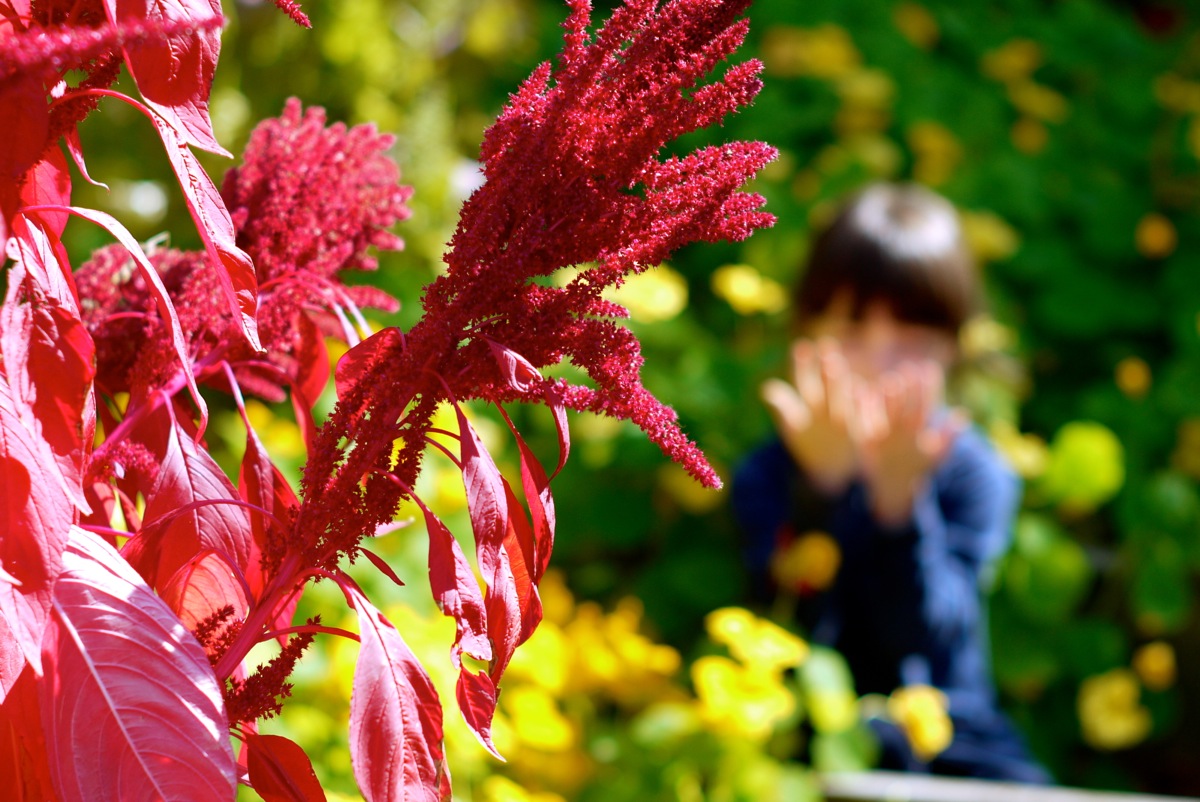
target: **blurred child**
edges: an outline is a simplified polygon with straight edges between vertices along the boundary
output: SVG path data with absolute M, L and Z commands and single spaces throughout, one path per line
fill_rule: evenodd
M 953 206 L 938 195 L 917 186 L 876 184 L 856 195 L 815 242 L 794 301 L 800 336 L 792 345 L 789 380 L 769 380 L 760 392 L 775 424 L 777 440 L 749 456 L 734 478 L 733 505 L 747 537 L 747 558 L 758 588 L 770 587 L 772 558 L 798 533 L 823 531 L 837 543 L 841 562 L 830 587 L 804 604 L 810 637 L 838 649 L 850 664 L 859 694 L 888 694 L 903 685 L 929 684 L 945 692 L 955 732 L 951 745 L 927 763 L 916 758 L 898 729 L 884 720 L 871 720 L 883 746 L 882 768 L 1045 783 L 1050 777 L 1028 754 L 1015 730 L 998 708 L 990 672 L 983 585 L 991 562 L 1007 548 L 1019 483 L 961 412 L 946 409 L 943 393 L 946 374 L 956 360 L 959 329 L 977 309 L 977 282 Z

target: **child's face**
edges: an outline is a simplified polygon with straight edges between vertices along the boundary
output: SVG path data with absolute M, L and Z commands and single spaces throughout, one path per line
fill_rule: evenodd
M 833 301 L 824 312 L 808 321 L 805 334 L 815 340 L 829 338 L 837 342 L 851 370 L 861 378 L 873 380 L 905 363 L 932 361 L 944 371 L 950 366 L 956 354 L 956 343 L 950 335 L 937 328 L 897 320 L 886 301 L 874 301 L 867 304 L 858 320 L 852 316 L 853 299 L 845 292 L 835 295 Z

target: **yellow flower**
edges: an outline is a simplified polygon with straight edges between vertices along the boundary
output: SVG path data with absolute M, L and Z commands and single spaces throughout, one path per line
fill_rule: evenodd
M 297 424 L 288 418 L 279 416 L 267 405 L 255 399 L 248 399 L 245 405 L 248 419 L 269 453 L 278 458 L 289 459 L 302 459 L 306 453 L 302 435 Z
M 1036 42 L 1026 39 L 1013 39 L 998 48 L 985 53 L 981 60 L 981 70 L 987 76 L 1000 82 L 1007 83 L 1028 79 L 1042 63 L 1043 55 L 1041 46 Z
M 1146 688 L 1155 691 L 1165 690 L 1175 683 L 1177 675 L 1176 657 L 1173 647 L 1165 641 L 1154 641 L 1141 646 L 1135 653 L 1132 661 L 1133 669 Z
M 575 733 L 570 723 L 561 713 L 554 699 L 542 689 L 529 685 L 507 686 L 500 698 L 515 736 L 523 745 L 544 751 L 561 752 L 573 748 L 576 743 Z
M 904 37 L 917 47 L 927 50 L 931 49 L 937 42 L 940 36 L 940 28 L 935 18 L 925 7 L 914 2 L 901 2 L 894 7 L 892 17 L 893 23 Z
M 1125 474 L 1123 446 L 1114 433 L 1102 424 L 1086 421 L 1074 421 L 1063 426 L 1056 435 L 1051 445 L 1047 467 L 1042 479 L 1042 489 L 1050 498 L 1069 510 L 1077 512 L 1088 512 L 1115 495 L 1124 483 Z
M 841 553 L 837 543 L 827 532 L 811 531 L 801 535 L 773 556 L 770 567 L 772 575 L 781 586 L 802 593 L 818 592 L 827 589 L 832 583 L 840 567 Z
M 980 263 L 1006 259 L 1012 256 L 1020 246 L 1020 238 L 1015 229 L 995 213 L 988 211 L 964 211 L 960 215 L 963 236 L 969 249 Z
M 756 616 L 745 608 L 727 607 L 710 612 L 705 620 L 706 628 L 713 640 L 726 646 L 734 657 L 747 666 L 752 666 L 774 674 L 800 665 L 808 658 L 809 646 L 804 640 L 771 622 Z
M 1152 722 L 1149 712 L 1139 701 L 1140 691 L 1137 678 L 1133 671 L 1125 668 L 1118 668 L 1087 679 L 1081 684 L 1077 700 L 1077 708 L 1084 740 L 1095 749 L 1110 751 L 1128 748 L 1140 743 L 1149 734 Z
M 1035 155 L 1044 150 L 1049 138 L 1048 130 L 1040 121 L 1029 117 L 1021 116 L 1013 125 L 1010 130 L 1010 138 L 1017 149 L 1029 155 Z
M 1176 446 L 1171 457 L 1172 466 L 1189 476 L 1200 479 L 1200 418 L 1190 418 L 1181 422 L 1178 427 Z
M 1115 382 L 1120 390 L 1128 397 L 1136 399 L 1144 397 L 1150 388 L 1152 377 L 1150 369 L 1145 361 L 1135 356 L 1123 358 L 1115 367 Z
M 844 104 L 863 108 L 878 109 L 889 107 L 894 99 L 896 89 L 894 80 L 882 70 L 871 68 L 861 68 L 841 76 L 836 83 L 836 92 Z
M 948 701 L 946 695 L 939 689 L 926 685 L 911 685 L 894 690 L 887 702 L 888 716 L 905 734 L 916 757 L 923 762 L 928 762 L 948 747 L 953 738 L 953 726 L 948 713 Z
M 846 31 L 835 25 L 828 24 L 810 29 L 804 29 L 787 26 L 776 26 L 768 29 L 763 39 L 761 51 L 766 70 L 771 74 L 785 77 L 808 76 L 827 79 L 839 77 L 857 68 L 861 62 L 860 54 Z
M 687 306 L 688 290 L 686 279 L 667 265 L 659 265 L 639 274 L 630 275 L 619 288 L 607 291 L 604 297 L 629 309 L 632 319 L 642 322 L 659 322 L 673 319 Z
M 1173 253 L 1177 245 L 1177 236 L 1176 229 L 1168 218 L 1158 212 L 1150 212 L 1143 216 L 1139 221 L 1135 230 L 1135 241 L 1138 252 L 1143 256 L 1149 259 L 1161 259 Z
M 968 321 L 964 326 L 959 336 L 959 346 L 964 357 L 970 359 L 976 358 L 989 354 L 1007 351 L 1013 347 L 1017 339 L 1015 333 L 1012 329 L 985 315 L 979 315 Z
M 868 130 L 849 136 L 843 142 L 845 152 L 875 176 L 883 178 L 891 178 L 897 174 L 903 160 L 903 154 L 895 142 L 889 138 Z
M 1186 79 L 1176 73 L 1169 72 L 1159 76 L 1154 80 L 1153 89 L 1155 97 L 1162 106 L 1172 111 L 1183 113 L 1200 113 L 1200 83 Z
M 1008 89 L 1008 97 L 1013 106 L 1027 116 L 1047 122 L 1056 123 L 1061 122 L 1066 118 L 1069 109 L 1065 98 L 1055 90 L 1028 80 L 1011 83 Z
M 512 780 L 496 773 L 483 780 L 479 789 L 480 802 L 565 802 L 564 798 L 557 794 L 546 792 L 531 792 Z
M 712 276 L 711 283 L 714 293 L 729 303 L 738 314 L 749 315 L 760 313 L 768 314 L 782 311 L 788 304 L 787 292 L 781 284 L 763 275 L 752 266 L 741 264 L 731 264 L 717 269 Z
M 842 732 L 853 726 L 858 719 L 858 700 L 849 688 L 831 689 L 813 689 L 806 695 L 807 713 L 815 729 L 822 733 L 833 733 Z
M 790 716 L 795 711 L 795 699 L 783 685 L 777 675 L 752 667 L 744 666 L 722 656 L 704 656 L 692 665 L 691 673 L 704 721 L 718 733 L 758 740 L 767 738 L 776 724 Z
M 913 124 L 908 129 L 906 137 L 915 157 L 913 175 L 919 181 L 935 186 L 945 183 L 952 174 L 962 157 L 962 146 L 948 129 L 935 121 L 922 121 Z
M 711 512 L 724 503 L 724 492 L 703 487 L 677 463 L 666 463 L 657 470 L 657 485 L 685 511 L 694 514 L 700 514 Z
M 1018 475 L 1027 480 L 1041 476 L 1045 471 L 1048 460 L 1049 451 L 1044 441 L 1035 434 L 1021 434 L 1016 427 L 1006 421 L 997 421 L 989 428 L 989 434 L 997 449 Z

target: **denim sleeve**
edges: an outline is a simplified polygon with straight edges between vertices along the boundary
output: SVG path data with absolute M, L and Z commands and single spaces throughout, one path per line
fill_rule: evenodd
M 882 584 L 880 597 L 917 612 L 911 634 L 928 649 L 930 645 L 954 643 L 983 626 L 982 598 L 993 561 L 1008 547 L 1013 517 L 1019 497 L 1019 483 L 979 433 L 970 430 L 959 437 L 951 453 L 915 501 L 909 525 L 892 531 L 875 524 L 869 513 L 856 516 L 873 530 L 867 533 L 890 569 L 880 575 Z M 857 502 L 866 505 L 866 495 L 859 495 Z

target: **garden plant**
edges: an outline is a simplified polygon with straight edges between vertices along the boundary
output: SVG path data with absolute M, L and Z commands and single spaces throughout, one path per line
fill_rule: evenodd
M 761 87 L 756 60 L 732 65 L 714 83 L 702 83 L 746 36 L 745 2 L 630 0 L 595 28 L 587 0 L 569 2 L 561 53 L 521 84 L 482 141 L 482 184 L 464 206 L 440 276 L 425 288 L 416 324 L 371 331 L 361 308 L 395 309 L 397 302 L 383 291 L 343 284 L 344 273 L 375 268 L 371 251 L 401 247 L 391 227 L 408 216 L 409 191 L 386 152 L 393 140 L 369 126 L 329 125 L 323 112 L 290 99 L 280 117 L 261 122 L 219 191 L 194 151 L 222 154 L 208 110 L 221 44 L 222 8 L 197 0 L 146 4 L 119 0 L 5 0 L 0 6 L 0 232 L 6 260 L 0 343 L 0 774 L 17 800 L 230 799 L 241 782 L 268 799 L 324 799 L 309 759 L 290 738 L 259 732 L 258 723 L 286 710 L 290 675 L 315 638 L 358 641 L 349 714 L 349 746 L 355 779 L 367 800 L 446 799 L 451 794 L 440 701 L 424 667 L 346 566 L 357 561 L 402 584 L 371 544 L 390 535 L 399 502 L 415 504 L 426 525 L 430 593 L 456 627 L 448 659 L 457 670 L 456 706 L 483 746 L 494 751 L 491 724 L 502 674 L 543 617 L 537 588 L 548 567 L 556 524 L 550 481 L 568 457 L 567 409 L 629 420 L 701 483 L 719 487 L 720 480 L 668 408 L 641 386 L 639 341 L 620 322 L 627 312 L 600 294 L 692 242 L 737 241 L 774 221 L 742 185 L 775 156 L 765 143 L 733 141 L 669 156 L 663 146 L 748 104 Z M 75 183 L 91 180 L 78 125 L 112 104 L 131 106 L 156 133 L 203 247 L 195 252 L 136 239 L 116 216 L 74 203 Z M 275 466 L 247 411 L 250 396 L 292 404 L 306 452 L 298 491 Z M 462 475 L 475 560 L 415 489 L 429 450 L 444 454 Z M 228 396 L 245 423 L 245 446 L 234 482 L 219 468 L 206 440 L 212 394 Z M 502 409 L 518 401 L 545 405 L 557 429 L 557 467 L 547 472 Z M 499 406 L 519 454 L 515 474 L 503 475 L 461 405 L 472 400 Z M 335 585 L 355 620 L 355 632 L 327 623 L 337 608 L 296 621 L 295 609 L 317 582 Z M 116 240 L 74 267 L 67 243 L 80 225 L 97 226 Z M 333 371 L 337 403 L 324 421 L 312 413 L 331 376 L 324 338 L 342 338 L 348 347 Z M 542 373 L 567 359 L 587 376 L 587 383 Z M 293 2 L 278 5 L 301 26 L 309 21 Z M 451 429 L 433 425 L 444 404 L 453 412 Z

